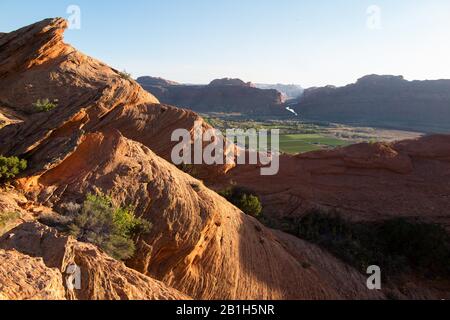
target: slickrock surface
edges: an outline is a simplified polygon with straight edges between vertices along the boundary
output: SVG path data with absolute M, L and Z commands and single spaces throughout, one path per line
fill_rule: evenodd
M 137 255 L 125 265 L 110 258 L 92 245 L 77 242 L 37 223 L 25 223 L 6 233 L 0 241 L 0 247 L 8 253 L 16 251 L 33 258 L 42 258 L 47 268 L 57 268 L 63 277 L 68 264 L 75 262 L 82 268 L 82 290 L 65 293 L 68 299 L 241 299 L 385 299 L 384 293 L 367 290 L 365 277 L 329 254 L 313 245 L 264 227 L 256 220 L 244 214 L 198 180 L 182 172 L 167 161 L 174 143 L 169 141 L 172 130 L 183 128 L 192 132 L 195 121 L 201 121 L 203 130 L 209 128 L 196 113 L 159 104 L 157 99 L 143 90 L 138 84 L 102 63 L 84 55 L 61 41 L 66 22 L 61 19 L 50 19 L 0 37 L 0 104 L 9 110 L 28 114 L 21 123 L 11 124 L 0 130 L 0 154 L 27 157 L 29 167 L 15 184 L 27 197 L 32 206 L 47 206 L 57 212 L 63 203 L 74 201 L 81 203 L 88 192 L 104 191 L 119 205 L 133 205 L 137 215 L 153 223 L 151 233 L 139 239 Z M 401 207 L 397 194 L 409 201 L 414 195 L 423 200 L 431 191 L 429 181 L 435 183 L 447 174 L 448 155 L 439 147 L 430 147 L 427 142 L 414 142 L 423 147 L 412 150 L 408 143 L 391 146 L 358 146 L 338 151 L 283 158 L 280 176 L 261 180 L 258 169 L 250 167 L 237 168 L 229 174 L 241 173 L 239 183 L 247 184 L 258 190 L 275 213 L 296 213 L 301 204 L 342 204 L 358 211 L 378 208 L 373 199 L 377 196 L 386 202 L 386 207 L 396 203 L 396 209 Z M 45 97 L 58 103 L 54 110 L 42 113 L 33 113 L 33 103 Z M 222 166 L 209 173 L 211 178 L 218 178 L 234 166 Z M 429 201 L 439 205 L 448 203 L 437 195 Z M 391 200 L 386 187 L 403 188 L 404 181 L 407 188 L 394 190 Z M 447 195 L 444 182 L 439 182 L 440 191 Z M 375 194 L 367 193 L 369 184 Z M 427 214 L 439 214 L 437 210 Z
M 26 122 L 8 126 L 0 131 L 0 154 L 26 154 L 31 157 L 31 169 L 35 174 L 39 174 L 60 161 L 77 146 L 83 133 L 115 128 L 121 131 L 124 136 L 140 141 L 166 159 L 170 159 L 172 147 L 178 143 L 170 141 L 173 130 L 182 128 L 192 131 L 195 122 L 199 121 L 204 129 L 210 128 L 198 115 L 192 112 L 168 106 L 160 105 L 158 100 L 144 90 L 134 81 L 125 77 L 119 72 L 98 61 L 79 52 L 63 42 L 63 33 L 68 24 L 62 19 L 49 19 L 5 35 L 0 40 L 0 105 L 9 110 L 29 114 Z M 58 105 L 53 111 L 36 113 L 33 104 L 45 98 Z M 211 167 L 212 172 L 222 172 L 227 170 L 229 166 Z M 57 153 L 53 150 L 56 144 L 59 149 Z M 40 158 L 34 155 L 39 152 Z
M 15 190 L 0 189 L 0 212 L 17 212 L 21 213 L 25 212 L 22 208 L 21 206 L 24 206 L 28 201 L 26 197 L 14 191 Z
M 0 129 L 10 124 L 22 122 L 21 116 L 14 112 L 10 109 L 6 108 L 4 108 L 0 106 Z
M 379 298 L 380 294 L 368 291 L 362 276 L 353 278 L 351 287 L 344 291 L 326 283 L 319 285 L 320 277 L 314 269 L 304 270 L 298 260 L 284 249 L 272 232 L 241 212 L 200 182 L 180 171 L 153 152 L 167 158 L 172 145 L 169 141 L 171 132 L 179 127 L 192 130 L 194 122 L 202 119 L 192 112 L 157 104 L 157 100 L 132 81 L 124 79 L 117 72 L 103 64 L 79 53 L 62 42 L 62 32 L 66 25 L 62 19 L 48 20 L 1 37 L 3 48 L 0 54 L 14 57 L 9 63 L 0 65 L 1 102 L 12 109 L 26 111 L 38 98 L 58 99 L 58 107 L 50 112 L 33 114 L 23 123 L 10 125 L 0 131 L 1 144 L 0 153 L 27 155 L 30 168 L 20 180 L 20 185 L 32 200 L 57 208 L 61 203 L 69 201 L 82 201 L 88 191 L 101 190 L 110 194 L 117 203 L 135 205 L 137 214 L 151 221 L 154 226 L 151 233 L 140 242 L 137 256 L 127 264 L 133 268 L 162 281 L 194 298 L 211 299 L 286 299 L 353 298 Z M 118 287 L 108 294 L 95 287 L 86 291 L 79 298 L 121 298 Z M 95 280 L 110 277 L 100 271 L 109 268 L 102 265 L 102 269 L 93 267 Z M 38 257 L 48 254 L 55 260 L 55 254 L 35 247 L 31 252 L 39 251 Z M 34 88 L 19 97 L 12 94 L 16 89 Z M 32 236 L 26 235 L 22 244 L 33 246 Z M 147 298 L 144 288 L 132 297 Z M 89 262 L 93 255 L 81 255 Z M 348 269 L 342 270 L 342 276 L 347 278 Z M 26 46 L 23 42 L 23 38 L 28 39 Z M 9 249 L 17 249 L 17 244 Z
M 0 258 L 1 262 L 0 275 L 0 296 L 5 295 L 11 299 L 60 299 L 101 300 L 184 300 L 189 298 L 185 295 L 157 281 L 126 267 L 123 263 L 109 257 L 91 244 L 77 242 L 72 238 L 61 235 L 53 229 L 43 226 L 38 223 L 24 223 L 11 231 L 0 239 Z M 81 268 L 81 289 L 68 289 L 66 285 L 66 268 L 74 263 Z M 24 274 L 15 273 L 14 268 L 19 265 Z M 30 296 L 18 295 L 22 291 Z M 8 275 L 13 276 L 8 280 Z M 8 257 L 14 258 L 8 261 Z M 4 285 L 1 281 L 7 281 Z
M 320 267 L 307 270 L 301 267 L 302 262 L 286 250 L 274 234 L 252 218 L 245 215 L 199 181 L 180 171 L 144 146 L 122 136 L 117 132 L 89 134 L 73 154 L 59 165 L 45 173 L 39 180 L 39 186 L 36 190 L 39 201 L 50 204 L 81 200 L 87 191 L 102 190 L 121 203 L 128 203 L 136 207 L 136 214 L 152 222 L 152 232 L 142 240 L 136 256 L 128 265 L 198 299 L 289 299 L 378 298 L 380 294 L 367 290 L 364 278 L 354 270 L 343 265 L 329 255 L 324 254 L 323 259 L 329 260 L 331 265 L 336 265 L 334 273 L 349 285 L 342 288 L 337 283 L 330 284 L 321 280 L 321 274 L 330 272 Z
M 8 251 L 0 250 L 0 300 L 65 300 L 66 293 L 63 284 L 63 280 L 60 272 L 56 269 L 50 268 L 46 266 L 41 258 L 33 258 L 15 251 Z
M 19 224 L 25 219 L 32 219 L 32 217 L 25 209 L 24 211 L 22 207 L 26 205 L 28 201 L 24 196 L 12 190 L 0 190 L 0 237 L 6 232 L 13 228 Z

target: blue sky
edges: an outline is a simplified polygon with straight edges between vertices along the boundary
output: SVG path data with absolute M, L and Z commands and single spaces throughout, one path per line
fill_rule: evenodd
M 95 57 L 119 69 L 125 69 L 135 76 L 148 75 L 159 76 L 184 83 L 206 83 L 215 78 L 224 77 L 239 77 L 246 81 L 269 83 L 297 83 L 306 87 L 329 84 L 342 85 L 353 82 L 363 75 L 373 73 L 403 75 L 408 79 L 427 79 L 450 78 L 450 0 L 444 0 L 255 0 L 71 0 L 42 0 L 38 1 L 20 0 L 0 0 L 0 31 L 8 32 L 48 17 L 70 17 L 66 12 L 68 5 L 78 5 L 81 10 L 81 30 L 67 30 L 65 37 L 66 41 L 85 53 Z M 367 20 L 374 17 L 381 23 L 370 26 L 381 26 L 380 30 L 368 27 Z M 370 5 L 375 5 L 381 10 L 379 15 L 366 13 Z

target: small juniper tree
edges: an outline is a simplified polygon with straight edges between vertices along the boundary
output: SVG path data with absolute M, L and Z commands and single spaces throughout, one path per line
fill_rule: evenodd
M 135 247 L 134 239 L 140 235 L 150 231 L 151 225 L 148 221 L 136 217 L 131 207 L 118 207 L 114 206 L 112 199 L 102 194 L 96 195 L 89 194 L 86 199 L 82 207 L 80 214 L 75 217 L 69 227 L 71 234 L 81 241 L 92 243 L 98 246 L 114 258 L 121 260 L 125 260 L 130 258 L 134 255 Z
M 52 110 L 56 108 L 57 106 L 57 100 L 55 100 L 52 102 L 47 98 L 43 99 L 38 99 L 36 103 L 33 104 L 33 106 L 37 113 L 38 112 L 47 112 Z
M 26 160 L 20 159 L 17 157 L 8 157 L 0 156 L 0 183 L 3 183 L 8 181 L 12 179 L 17 176 L 20 172 L 26 169 L 27 165 L 27 164 Z
M 262 211 L 262 206 L 258 197 L 251 195 L 244 194 L 238 202 L 238 207 L 245 213 L 254 217 L 259 217 Z
M 242 188 L 236 187 L 232 187 L 234 188 L 229 188 L 222 191 L 218 193 L 240 209 L 245 213 L 254 217 L 260 217 L 262 210 L 262 206 L 259 198 L 251 193 L 251 192 Z

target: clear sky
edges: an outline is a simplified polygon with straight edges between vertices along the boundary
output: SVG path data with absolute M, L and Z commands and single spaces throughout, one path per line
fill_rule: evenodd
M 0 0 L 0 31 L 8 32 L 48 17 L 69 17 L 66 11 L 69 5 L 78 5 L 81 10 L 81 30 L 67 30 L 65 40 L 85 53 L 95 57 L 119 69 L 125 69 L 135 76 L 148 75 L 159 76 L 184 83 L 206 83 L 215 78 L 224 77 L 239 77 L 246 81 L 265 83 L 296 83 L 306 87 L 330 84 L 341 85 L 354 82 L 359 77 L 370 73 L 403 75 L 408 79 L 427 79 L 450 78 L 450 0 L 444 0 L 186 0 L 42 0 L 38 1 L 20 0 Z M 378 6 L 368 11 L 371 5 Z

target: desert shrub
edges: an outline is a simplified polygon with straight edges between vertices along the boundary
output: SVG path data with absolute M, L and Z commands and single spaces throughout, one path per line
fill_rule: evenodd
M 376 250 L 372 250 L 372 245 L 370 241 L 376 239 L 373 231 L 362 224 L 353 224 L 346 221 L 337 212 L 326 213 L 319 211 L 313 211 L 291 224 L 292 228 L 289 232 L 294 234 L 301 238 L 319 245 L 326 248 L 335 255 L 353 266 L 364 273 L 369 265 L 376 265 L 385 266 L 384 257 Z M 394 264 L 390 262 L 389 265 Z
M 413 270 L 441 275 L 450 276 L 450 236 L 444 228 L 438 225 L 422 222 L 417 220 L 397 219 L 389 220 L 377 223 L 358 223 L 344 220 L 338 212 L 325 212 L 318 210 L 313 210 L 301 218 L 297 219 L 291 219 L 284 224 L 286 231 L 308 241 L 315 243 L 325 248 L 339 258 L 350 264 L 364 274 L 369 265 L 378 265 L 386 272 L 385 276 L 393 276 Z
M 39 222 L 45 225 L 56 229 L 61 232 L 66 233 L 70 233 L 70 226 L 75 218 L 80 214 L 82 210 L 82 205 L 70 202 L 68 203 L 64 203 L 55 208 L 58 213 L 44 213 L 39 216 L 38 219 Z
M 119 74 L 122 79 L 128 80 L 132 80 L 132 74 L 127 72 L 126 70 L 122 70 L 124 71 L 120 71 Z
M 64 216 L 73 217 L 77 216 L 81 211 L 82 209 L 82 205 L 72 202 L 67 202 L 69 203 L 64 203 L 60 205 L 59 213 L 60 211 Z
M 0 236 L 2 236 L 4 232 L 8 231 L 6 229 L 9 225 L 15 221 L 20 218 L 20 214 L 17 212 L 3 212 L 5 213 L 0 213 Z
M 399 255 L 405 257 L 410 263 L 427 270 L 433 270 L 437 272 L 444 272 L 450 275 L 450 236 L 444 228 L 436 224 L 426 223 L 419 221 L 410 221 L 406 219 L 396 219 L 386 222 L 378 228 L 378 235 L 386 252 L 390 255 Z
M 38 217 L 38 221 L 43 224 L 50 227 L 57 229 L 58 231 L 66 233 L 70 231 L 69 226 L 72 223 L 73 219 L 73 217 L 60 215 L 56 213 L 43 213 Z
M 84 202 L 80 213 L 74 218 L 69 227 L 71 234 L 81 241 L 92 243 L 98 246 L 114 258 L 121 260 L 129 259 L 134 255 L 135 249 L 135 244 L 133 239 L 140 235 L 150 231 L 151 225 L 148 221 L 135 216 L 131 207 L 117 207 L 113 205 L 111 198 L 101 194 L 97 195 L 89 194 Z
M 240 209 L 245 213 L 254 217 L 259 217 L 262 211 L 262 206 L 259 198 L 253 194 L 250 191 L 243 188 L 235 187 L 231 187 L 218 193 Z
M 261 202 L 260 202 L 259 198 L 253 195 L 250 195 L 244 194 L 241 198 L 238 203 L 238 207 L 244 212 L 249 215 L 256 217 L 257 217 L 261 214 L 262 208 Z
M 37 102 L 34 103 L 33 106 L 36 112 L 47 112 L 52 110 L 56 108 L 57 106 L 57 100 L 55 100 L 52 102 L 47 98 L 43 99 L 38 99 Z
M 27 165 L 27 164 L 26 160 L 20 159 L 17 157 L 6 157 L 0 156 L 0 183 L 3 183 L 15 177 L 22 171 L 26 169 Z

